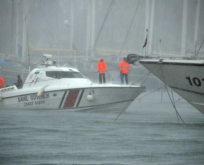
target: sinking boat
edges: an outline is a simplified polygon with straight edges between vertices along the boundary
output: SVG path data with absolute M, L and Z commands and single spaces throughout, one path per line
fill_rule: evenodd
M 204 68 L 204 60 L 200 59 L 201 60 L 183 59 L 140 59 L 139 63 L 141 64 L 157 77 L 166 84 L 188 102 L 203 114 L 204 114 L 204 74 L 203 76 Z M 134 60 L 137 57 L 133 57 Z
M 144 86 L 129 85 L 109 84 L 95 84 L 91 81 L 81 72 L 75 68 L 61 67 L 56 66 L 54 62 L 49 60 L 48 58 L 51 58 L 51 55 L 43 55 L 47 60 L 37 67 L 30 72 L 23 85 L 22 89 L 18 89 L 15 85 L 7 87 L 0 89 L 0 109 L 50 109 L 84 110 L 89 110 L 93 109 L 98 111 L 101 110 L 122 110 L 126 109 L 129 105 L 140 93 L 144 91 Z

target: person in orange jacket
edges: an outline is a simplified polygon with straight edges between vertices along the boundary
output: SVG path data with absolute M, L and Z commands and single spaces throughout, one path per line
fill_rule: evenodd
M 127 64 L 127 59 L 128 58 L 124 57 L 122 62 L 120 64 L 120 73 L 121 79 L 121 83 L 122 85 L 124 81 L 123 80 L 125 75 L 125 80 L 127 85 L 128 83 L 128 73 L 130 70 L 130 66 L 128 62 Z
M 103 83 L 106 83 L 105 74 L 105 70 L 107 69 L 106 64 L 107 63 L 105 63 L 103 58 L 100 58 L 100 61 L 98 63 L 98 67 L 97 67 L 99 74 L 99 83 L 102 84 L 102 76 L 103 78 Z
M 4 84 L 4 80 L 1 76 L 0 78 L 0 88 L 3 88 Z

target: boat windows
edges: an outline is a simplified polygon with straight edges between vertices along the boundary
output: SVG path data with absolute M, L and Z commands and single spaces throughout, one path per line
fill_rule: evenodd
M 74 72 L 60 71 L 46 71 L 46 75 L 47 77 L 51 77 L 56 79 L 67 78 L 86 78 L 84 75 L 79 72 Z

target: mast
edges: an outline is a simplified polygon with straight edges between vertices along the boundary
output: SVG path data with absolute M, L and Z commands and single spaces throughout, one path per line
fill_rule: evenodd
M 90 7 L 91 9 L 90 1 L 88 1 L 87 17 L 87 25 L 86 40 L 86 58 L 88 61 L 89 56 L 90 46 Z
M 19 54 L 19 42 L 18 44 L 19 40 L 19 34 L 18 36 L 19 27 L 19 1 L 17 0 L 16 1 L 15 7 L 16 5 L 15 9 L 16 13 L 15 20 L 16 18 L 15 32 L 16 41 L 15 44 L 15 53 L 18 58 Z
M 150 28 L 149 41 L 149 49 L 148 53 L 149 55 L 152 54 L 152 39 L 153 33 L 154 19 L 154 14 L 155 4 L 155 0 L 152 0 L 151 13 L 151 17 L 150 22 L 151 20 L 150 24 Z
M 91 47 L 95 46 L 94 45 L 95 37 L 95 0 L 91 0 Z M 91 51 L 92 55 L 91 53 L 92 58 L 94 58 L 95 51 L 94 50 L 96 49 L 93 49 L 92 53 Z
M 194 37 L 195 51 L 195 57 L 196 55 L 196 45 L 198 34 L 199 20 L 200 6 L 200 0 L 197 0 L 196 14 L 195 23 L 195 28 Z
M 144 35 L 145 34 L 144 38 L 146 41 L 146 38 L 148 34 L 148 30 L 147 30 L 149 27 L 149 0 L 146 0 L 146 7 L 145 20 L 145 31 Z M 146 49 L 147 45 L 144 50 L 144 56 L 146 56 Z
M 23 61 L 25 57 L 26 47 L 26 37 L 27 39 L 26 34 L 26 25 L 25 21 L 26 23 L 26 19 L 23 23 L 22 36 L 22 59 Z M 25 3 L 23 0 L 23 20 L 25 19 L 26 13 L 25 15 L 26 12 Z
M 73 0 L 71 0 L 71 7 L 70 22 L 70 49 L 73 50 L 73 44 L 74 30 L 74 19 L 75 5 L 75 1 Z
M 183 12 L 182 27 L 182 41 L 181 54 L 183 58 L 185 56 L 186 44 L 186 34 L 187 28 L 186 30 L 187 24 L 187 13 L 188 1 L 187 0 L 183 0 Z

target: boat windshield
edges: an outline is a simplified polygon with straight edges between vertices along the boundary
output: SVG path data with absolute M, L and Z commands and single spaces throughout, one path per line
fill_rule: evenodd
M 75 72 L 61 71 L 46 71 L 46 76 L 48 77 L 57 78 L 55 79 L 68 78 L 86 78 L 86 76 L 79 72 Z

